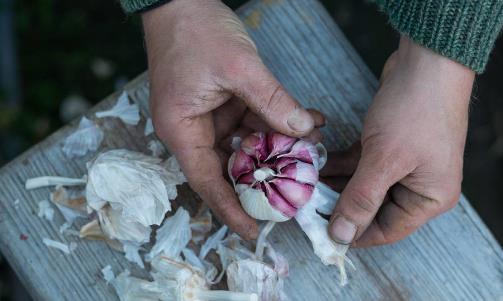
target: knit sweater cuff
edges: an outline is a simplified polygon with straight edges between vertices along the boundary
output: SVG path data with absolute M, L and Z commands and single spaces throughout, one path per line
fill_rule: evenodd
M 125 13 L 129 14 L 134 13 L 138 13 L 146 11 L 154 8 L 164 4 L 170 1 L 171 0 L 120 0 L 121 5 Z
M 416 42 L 464 65 L 479 73 L 483 72 L 496 39 L 503 23 L 503 1 L 497 0 L 482 0 L 478 1 L 466 0 L 376 0 L 381 9 L 388 15 L 391 25 L 402 34 L 407 36 Z

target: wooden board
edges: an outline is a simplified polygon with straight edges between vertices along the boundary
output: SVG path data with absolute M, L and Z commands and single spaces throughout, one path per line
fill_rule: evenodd
M 323 266 L 313 254 L 308 241 L 293 221 L 280 225 L 272 232 L 272 239 L 278 248 L 290 259 L 291 273 L 286 283 L 286 290 L 291 300 L 369 300 L 503 300 L 503 252 L 491 234 L 466 200 L 462 198 L 459 205 L 451 211 L 434 220 L 407 239 L 394 245 L 363 250 L 351 250 L 349 254 L 358 271 L 350 271 L 350 284 L 343 288 L 339 287 L 337 268 Z M 36 216 L 38 202 L 48 198 L 49 188 L 26 192 L 23 187 L 27 178 L 43 175 L 81 176 L 85 171 L 85 164 L 93 155 L 74 160 L 66 158 L 61 149 L 62 142 L 75 128 L 74 123 L 63 128 L 4 167 L 0 172 L 0 249 L 36 300 L 116 300 L 115 292 L 101 279 L 101 268 L 110 263 L 116 273 L 128 267 L 136 273 L 141 273 L 125 261 L 121 254 L 110 249 L 102 243 L 61 236 L 57 230 L 63 218 L 57 213 L 53 224 Z M 328 124 L 325 130 L 328 148 L 335 149 L 346 147 L 358 138 L 362 118 L 377 86 L 376 80 L 320 4 L 314 0 L 259 0 L 251 2 L 239 11 L 265 62 L 290 92 L 306 106 L 319 108 L 328 115 Z M 143 118 L 139 126 L 131 127 L 113 119 L 100 120 L 100 124 L 107 136 L 100 150 L 125 148 L 147 152 L 146 145 L 150 139 L 143 136 L 143 129 L 148 110 L 148 88 L 143 74 L 127 86 L 130 97 L 142 105 Z M 43 236 L 66 242 L 75 241 L 79 247 L 70 256 L 42 245 Z M 179 202 L 197 203 L 197 197 L 185 187 L 180 192 Z M 107 108 L 114 103 L 118 95 L 114 93 L 92 110 Z M 29 238 L 23 241 L 20 235 L 25 235 Z

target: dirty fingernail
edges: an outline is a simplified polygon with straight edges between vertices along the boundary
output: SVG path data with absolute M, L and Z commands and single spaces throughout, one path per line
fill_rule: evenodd
M 298 108 L 289 114 L 287 121 L 288 126 L 295 131 L 300 132 L 307 132 L 313 129 L 314 125 L 314 124 L 313 120 L 311 116 L 306 110 L 299 108 Z
M 355 237 L 357 231 L 357 227 L 343 216 L 339 214 L 332 222 L 328 230 L 331 237 L 335 242 L 345 244 L 350 244 Z

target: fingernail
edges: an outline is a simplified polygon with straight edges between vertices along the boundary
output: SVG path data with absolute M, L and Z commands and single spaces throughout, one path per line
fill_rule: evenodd
M 334 241 L 338 243 L 346 244 L 350 244 L 353 240 L 355 236 L 357 231 L 357 227 L 342 215 L 338 215 L 333 221 L 329 227 L 329 234 Z
M 299 132 L 306 132 L 311 130 L 314 126 L 313 120 L 311 116 L 305 109 L 298 108 L 291 112 L 287 120 L 287 123 L 292 130 Z

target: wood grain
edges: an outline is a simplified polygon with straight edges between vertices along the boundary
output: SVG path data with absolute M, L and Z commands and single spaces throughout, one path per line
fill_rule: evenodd
M 350 255 L 358 271 L 350 271 L 350 284 L 342 289 L 338 285 L 338 275 L 336 268 L 323 266 L 313 254 L 308 241 L 294 222 L 283 223 L 273 231 L 272 239 L 276 245 L 290 260 L 291 274 L 286 283 L 286 290 L 291 300 L 371 300 L 501 300 L 503 296 L 503 252 L 491 234 L 466 200 L 462 198 L 459 205 L 451 211 L 434 220 L 407 239 L 394 245 L 363 250 L 351 250 Z M 264 0 L 252 1 L 238 12 L 256 43 L 264 62 L 293 95 L 306 106 L 318 108 L 327 114 L 328 122 L 325 130 L 327 146 L 332 149 L 340 149 L 348 146 L 358 138 L 362 119 L 377 85 L 376 80 L 321 5 L 315 0 Z M 105 244 L 61 236 L 57 231 L 63 217 L 57 214 L 52 224 L 36 216 L 38 201 L 48 198 L 49 188 L 25 192 L 23 185 L 26 178 L 43 175 L 81 176 L 85 171 L 85 164 L 93 155 L 73 160 L 66 157 L 61 150 L 62 141 L 75 127 L 75 122 L 63 128 L 4 167 L 0 172 L 0 249 L 36 300 L 117 300 L 115 294 L 101 278 L 100 269 L 110 263 L 116 273 L 128 267 L 138 274 L 142 273 L 125 261 L 122 255 L 108 248 Z M 143 118 L 138 127 L 127 126 L 114 119 L 100 120 L 100 126 L 106 131 L 105 140 L 100 150 L 123 148 L 147 152 L 146 146 L 150 138 L 143 137 L 143 127 L 148 111 L 148 86 L 144 74 L 126 86 L 129 96 L 141 105 Z M 43 236 L 66 242 L 77 241 L 78 247 L 72 255 L 65 255 L 56 250 L 48 249 L 41 243 Z M 184 186 L 177 201 L 194 204 L 199 199 Z M 117 97 L 117 92 L 106 99 L 93 110 L 110 107 Z M 26 235 L 29 239 L 21 240 L 19 235 Z M 20 200 L 19 205 L 15 205 L 16 198 Z

